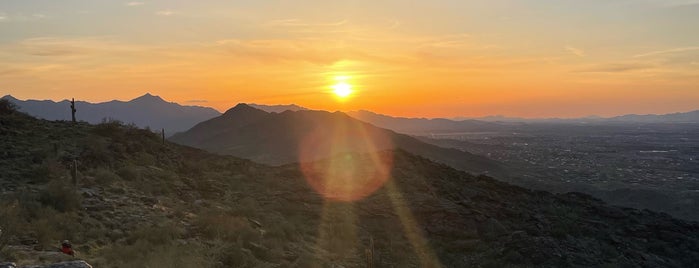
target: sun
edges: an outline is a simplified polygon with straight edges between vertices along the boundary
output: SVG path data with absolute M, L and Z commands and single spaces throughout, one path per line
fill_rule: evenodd
M 334 94 L 339 97 L 341 98 L 345 98 L 352 94 L 352 86 L 344 81 L 341 81 L 332 86 Z

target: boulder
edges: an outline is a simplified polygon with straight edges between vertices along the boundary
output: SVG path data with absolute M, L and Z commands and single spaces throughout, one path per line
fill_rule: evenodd
M 56 263 L 48 265 L 31 266 L 27 266 L 23 268 L 92 268 L 92 266 L 84 261 L 67 261 L 69 262 L 64 262 Z
M 9 262 L 3 262 L 5 263 L 0 263 L 0 268 L 15 268 L 17 267 L 15 263 Z

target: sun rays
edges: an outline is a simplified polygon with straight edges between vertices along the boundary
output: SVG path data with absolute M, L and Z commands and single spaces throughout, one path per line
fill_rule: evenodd
M 324 198 L 315 250 L 315 254 L 334 260 L 363 260 L 367 246 L 364 238 L 375 236 L 371 232 L 361 227 L 359 202 L 383 188 L 388 202 L 405 236 L 413 251 L 411 256 L 416 258 L 422 267 L 441 267 L 440 262 L 426 240 L 407 203 L 391 176 L 394 160 L 392 139 L 384 133 L 367 129 L 365 123 L 335 118 L 334 122 L 327 127 L 317 129 L 305 138 L 299 149 L 299 157 L 301 170 L 309 185 Z M 329 156 L 329 158 L 317 161 L 318 156 Z M 385 226 L 382 228 L 395 228 L 399 226 Z M 364 266 L 364 263 L 358 263 L 359 266 Z

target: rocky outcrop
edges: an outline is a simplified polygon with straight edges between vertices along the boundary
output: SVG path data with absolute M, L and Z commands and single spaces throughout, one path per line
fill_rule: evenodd
M 71 261 L 52 264 L 46 265 L 30 266 L 26 266 L 22 268 L 92 268 L 92 266 L 86 262 L 81 260 L 79 261 Z M 11 266 L 7 268 L 15 268 Z

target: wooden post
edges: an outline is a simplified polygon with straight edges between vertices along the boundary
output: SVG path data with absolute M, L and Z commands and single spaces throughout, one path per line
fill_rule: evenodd
M 165 144 L 165 131 L 163 127 L 161 134 L 162 132 L 162 143 Z
M 71 101 L 71 106 L 72 118 L 72 122 L 75 123 L 76 123 L 76 119 L 75 115 L 76 111 L 74 97 Z

